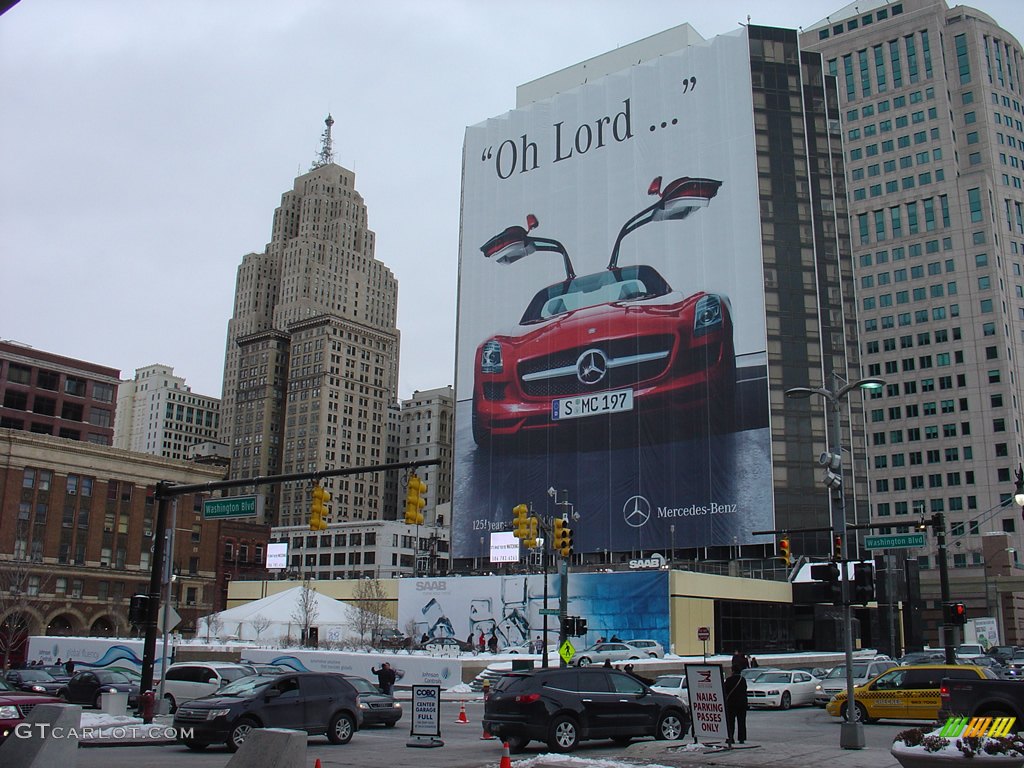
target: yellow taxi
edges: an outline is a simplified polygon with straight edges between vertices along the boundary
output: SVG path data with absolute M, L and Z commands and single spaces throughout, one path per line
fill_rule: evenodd
M 998 677 L 986 668 L 980 666 L 935 664 L 931 665 L 912 665 L 895 667 L 854 689 L 854 697 L 857 719 L 867 724 L 882 719 L 915 720 L 936 721 L 940 707 L 940 686 L 942 678 L 969 679 L 993 679 Z M 847 692 L 843 690 L 835 695 L 827 704 L 826 711 L 833 716 L 847 718 Z

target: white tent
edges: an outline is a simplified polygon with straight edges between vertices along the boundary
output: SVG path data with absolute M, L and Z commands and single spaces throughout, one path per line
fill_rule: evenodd
M 201 618 L 197 622 L 197 639 L 215 638 L 222 640 L 240 640 L 265 644 L 276 644 L 289 639 L 294 643 L 301 640 L 304 611 L 302 607 L 303 587 L 294 588 Z M 356 621 L 355 613 L 358 609 L 346 603 L 320 594 L 310 589 L 312 603 L 316 608 L 309 611 L 316 614 L 308 626 L 317 628 L 319 641 L 336 643 L 356 634 L 352 628 Z

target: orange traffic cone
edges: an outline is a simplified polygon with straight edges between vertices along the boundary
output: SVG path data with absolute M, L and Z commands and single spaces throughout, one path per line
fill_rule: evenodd
M 482 724 L 483 726 L 483 732 L 481 736 L 481 740 L 494 740 L 496 737 L 490 733 L 488 728 L 488 724 L 485 720 Z
M 460 703 L 460 710 L 458 718 L 456 722 L 458 724 L 467 724 L 469 723 L 466 712 L 465 705 L 464 701 Z
M 322 768 L 321 762 L 319 758 L 318 757 L 315 761 L 314 768 Z
M 500 761 L 499 768 L 512 768 L 509 746 L 507 741 L 503 743 L 503 753 Z

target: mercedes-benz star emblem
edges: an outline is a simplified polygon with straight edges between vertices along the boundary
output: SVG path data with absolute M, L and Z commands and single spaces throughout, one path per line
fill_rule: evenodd
M 576 366 L 578 380 L 585 385 L 593 385 L 603 381 L 607 372 L 607 358 L 601 350 L 595 349 L 589 349 L 578 358 Z
M 649 501 L 645 497 L 637 495 L 630 498 L 626 501 L 623 507 L 623 514 L 625 522 L 631 527 L 638 528 L 646 524 L 650 518 L 651 514 L 651 506 Z

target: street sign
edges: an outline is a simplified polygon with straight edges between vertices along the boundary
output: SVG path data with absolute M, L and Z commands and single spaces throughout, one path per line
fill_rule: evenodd
M 575 653 L 575 649 L 571 642 L 567 639 L 559 648 L 559 655 L 566 664 L 569 664 Z
M 166 609 L 161 608 L 158 618 L 158 629 L 161 633 L 170 631 L 176 628 L 181 623 L 181 617 L 173 607 L 167 607 Z M 165 609 L 167 614 L 168 622 L 165 626 L 164 617 Z
M 257 516 L 261 511 L 263 496 L 237 496 L 209 499 L 205 499 L 203 503 L 203 513 L 204 519 L 218 519 Z
M 888 535 L 876 536 L 866 536 L 864 539 L 864 547 L 868 549 L 882 549 L 923 547 L 926 541 L 926 537 L 924 533 L 913 533 L 909 534 Z
M 707 642 L 710 638 L 710 632 L 709 627 L 703 626 L 698 628 L 697 632 L 697 636 L 698 640 Z
M 556 616 L 560 613 L 559 609 L 555 608 L 543 608 L 539 610 L 539 614 L 541 615 Z

